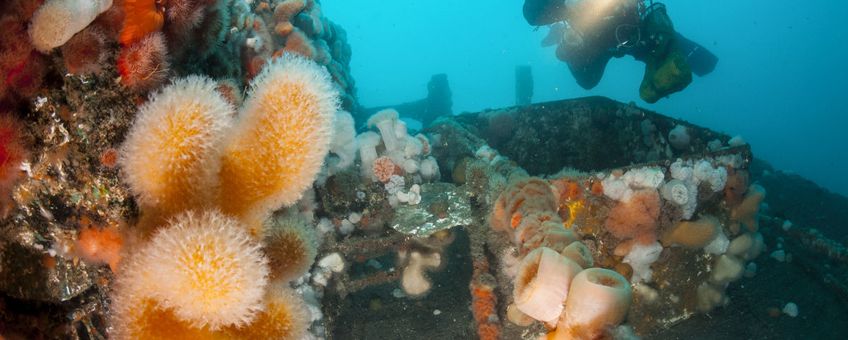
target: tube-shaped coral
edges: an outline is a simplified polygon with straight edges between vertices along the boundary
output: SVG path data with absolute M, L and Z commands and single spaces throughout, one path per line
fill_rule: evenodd
M 188 321 L 195 327 L 208 327 L 213 330 L 226 326 L 238 326 L 249 324 L 262 308 L 261 302 L 268 279 L 267 261 L 261 252 L 260 247 L 238 222 L 217 212 L 207 212 L 201 213 L 187 212 L 176 217 L 169 226 L 157 233 L 142 250 L 140 263 L 156 281 L 143 294 L 152 296 L 164 309 L 172 309 L 178 318 Z
M 628 312 L 632 297 L 631 286 L 624 277 L 614 271 L 600 268 L 590 268 L 581 272 L 572 280 L 565 309 L 565 317 L 558 323 L 556 339 L 598 339 L 608 327 L 616 325 L 623 321 Z
M 582 269 L 579 265 L 549 248 L 541 247 L 527 254 L 521 263 L 515 281 L 513 294 L 517 308 L 529 316 L 537 320 L 550 323 L 555 321 L 563 311 L 563 303 L 569 295 L 569 287 L 573 279 Z
M 29 33 L 33 46 L 42 53 L 47 53 L 52 49 L 63 45 L 77 33 L 81 31 L 94 21 L 97 16 L 112 6 L 112 0 L 49 0 L 36 11 L 32 18 Z
M 218 202 L 225 213 L 244 218 L 249 223 L 259 223 L 273 209 L 296 202 L 306 188 L 310 186 L 321 167 L 328 150 L 332 136 L 332 123 L 338 107 L 338 95 L 325 69 L 306 59 L 291 55 L 285 55 L 269 63 L 253 82 L 251 92 L 238 121 L 229 138 L 224 152 L 220 174 L 220 190 Z
M 120 162 L 131 190 L 137 195 L 142 206 L 153 207 L 164 216 L 172 215 L 187 209 L 201 207 L 212 198 L 209 189 L 215 185 L 223 132 L 231 126 L 232 107 L 215 89 L 217 85 L 212 79 L 196 76 L 192 76 L 176 81 L 155 94 L 150 101 L 141 107 L 124 144 Z

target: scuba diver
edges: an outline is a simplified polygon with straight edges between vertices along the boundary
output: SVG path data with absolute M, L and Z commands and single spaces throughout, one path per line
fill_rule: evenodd
M 558 45 L 556 53 L 558 59 L 565 61 L 580 87 L 591 89 L 599 83 L 608 62 L 612 57 L 618 58 L 629 55 L 646 64 L 645 71 L 640 88 L 640 97 L 651 104 L 675 92 L 683 90 L 692 80 L 692 73 L 702 76 L 712 72 L 719 59 L 704 47 L 684 37 L 675 30 L 663 4 L 649 0 L 525 0 L 523 14 L 528 23 L 535 26 L 550 25 L 550 32 L 543 42 L 543 46 Z

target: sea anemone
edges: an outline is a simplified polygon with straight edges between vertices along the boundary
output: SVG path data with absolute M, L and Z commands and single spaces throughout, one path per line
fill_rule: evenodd
M 513 239 L 513 243 L 519 246 L 519 251 L 522 255 L 542 246 L 550 248 L 559 251 L 578 239 L 577 235 L 573 231 L 565 229 L 558 215 L 549 211 L 543 211 L 541 212 L 533 212 L 522 218 L 519 225 L 515 230 Z
M 65 44 L 61 48 L 63 58 L 67 71 L 74 74 L 83 75 L 97 73 L 101 71 L 108 55 L 109 48 L 106 45 L 106 35 L 99 29 L 93 26 L 85 29 L 75 35 Z
M 286 37 L 285 47 L 281 50 L 285 53 L 297 54 L 306 58 L 312 59 L 316 54 L 316 50 L 311 41 L 303 31 L 295 27 Z
M 76 34 L 91 24 L 98 15 L 112 6 L 112 0 L 49 0 L 36 11 L 31 20 L 29 35 L 33 46 L 42 53 L 49 53 L 52 49 L 63 45 Z
M 150 101 L 141 107 L 123 146 L 120 162 L 131 190 L 137 195 L 142 206 L 154 207 L 166 217 L 191 208 L 199 208 L 211 199 L 210 188 L 215 185 L 222 140 L 225 130 L 231 126 L 232 107 L 216 90 L 216 82 L 206 77 L 190 76 L 177 81 L 153 95 Z
M 192 0 L 172 0 L 164 2 L 163 6 L 170 30 L 178 34 L 187 34 L 192 30 L 198 26 L 203 19 L 205 10 L 207 9 L 207 4 L 217 2 Z
M 137 92 L 145 92 L 158 87 L 166 81 L 170 71 L 170 67 L 164 35 L 160 32 L 156 32 L 142 38 L 138 41 L 129 46 L 123 47 L 117 61 L 117 67 L 121 77 L 121 84 Z
M 356 138 L 357 143 L 359 146 L 359 153 L 361 165 L 361 171 L 362 177 L 374 181 L 378 180 L 374 177 L 373 167 L 374 161 L 378 158 L 377 147 L 381 142 L 381 138 L 379 134 L 371 131 L 360 133 Z
M 227 34 L 231 19 L 230 1 L 217 1 L 177 0 L 167 2 L 167 24 L 165 28 L 173 55 L 182 60 L 187 53 L 192 58 L 203 58 L 209 55 L 221 46 Z
M 359 147 L 356 140 L 356 129 L 354 119 L 352 115 L 345 111 L 339 111 L 334 120 L 334 134 L 329 151 L 338 157 L 338 161 L 334 163 L 330 167 L 332 172 L 337 172 L 348 167 L 354 163 L 356 157 L 356 153 Z
M 743 225 L 748 231 L 755 232 L 758 230 L 759 225 L 758 216 L 760 205 L 765 198 L 766 192 L 764 188 L 755 184 L 749 187 L 745 196 L 741 203 L 731 209 L 731 231 L 738 232 Z
M 555 339 L 595 339 L 600 337 L 606 329 L 622 322 L 627 315 L 632 299 L 631 286 L 624 277 L 614 271 L 600 268 L 590 268 L 581 272 L 572 280 L 565 306 L 565 317 L 561 319 L 557 327 Z M 560 335 L 570 335 L 565 337 Z
M 285 21 L 290 21 L 293 17 L 301 12 L 306 6 L 306 0 L 284 0 L 279 3 L 274 9 L 274 17 L 278 22 Z
M 264 250 L 269 260 L 270 276 L 272 281 L 288 282 L 301 276 L 311 267 L 317 254 L 317 236 L 313 227 L 305 220 L 296 216 L 285 216 L 278 218 L 274 218 L 269 227 L 265 228 L 264 245 Z
M 400 174 L 402 171 L 389 157 L 385 156 L 381 156 L 376 159 L 373 164 L 373 173 L 375 178 L 379 181 L 383 183 L 388 182 L 391 176 Z
M 23 128 L 16 118 L 8 114 L 0 112 L 0 195 L 5 196 L 9 195 L 14 184 L 21 172 L 20 166 L 27 153 L 23 145 L 22 136 Z
M 224 151 L 220 175 L 220 190 L 218 201 L 224 212 L 254 222 L 261 221 L 272 210 L 284 205 L 291 205 L 299 199 L 306 188 L 310 186 L 321 168 L 332 138 L 332 123 L 338 107 L 338 93 L 334 88 L 325 69 L 306 59 L 291 55 L 286 55 L 271 61 L 255 79 L 238 121 L 231 132 Z
M 659 195 L 655 189 L 642 189 L 636 191 L 630 196 L 628 200 L 618 203 L 611 209 L 605 222 L 606 230 L 619 239 L 633 239 L 642 244 L 650 244 L 656 240 L 656 236 L 655 231 L 660 210 L 660 200 Z
M 564 303 L 569 294 L 569 287 L 572 280 L 582 269 L 578 264 L 562 256 L 555 251 L 545 247 L 541 247 L 527 254 L 521 263 L 515 281 L 513 294 L 517 308 L 529 316 L 537 320 L 550 323 L 555 322 L 562 312 Z
M 681 221 L 664 234 L 661 241 L 665 245 L 678 245 L 693 249 L 701 248 L 705 246 L 715 239 L 720 231 L 721 225 L 718 219 L 710 215 L 706 215 L 695 221 Z
M 421 175 L 424 180 L 435 180 L 440 177 L 440 173 L 438 164 L 435 158 L 431 156 L 427 156 L 429 157 L 422 159 L 419 169 Z
M 584 268 L 588 268 L 594 266 L 594 261 L 590 249 L 586 245 L 579 241 L 575 241 L 566 247 L 561 251 L 561 255 L 573 261 L 579 265 Z
M 259 246 L 237 221 L 213 211 L 200 213 L 188 212 L 177 216 L 170 225 L 159 231 L 141 251 L 140 265 L 147 268 L 150 276 L 158 280 L 146 293 L 153 297 L 164 309 L 172 309 L 179 319 L 188 321 L 195 327 L 208 327 L 214 330 L 226 326 L 242 326 L 250 323 L 262 308 L 261 301 L 264 295 L 269 273 L 267 262 Z
M 130 45 L 142 39 L 149 34 L 158 31 L 163 27 L 164 21 L 164 9 L 157 5 L 157 0 L 124 0 L 124 6 L 125 18 L 123 27 L 120 34 L 119 40 L 122 45 Z
M 724 254 L 717 259 L 711 272 L 710 279 L 711 282 L 719 286 L 735 281 L 742 277 L 746 266 L 742 260 L 732 255 Z
M 370 129 L 376 127 L 379 131 L 387 153 L 390 154 L 401 149 L 401 142 L 397 136 L 395 126 L 399 121 L 399 115 L 397 111 L 393 109 L 384 109 L 370 116 L 367 121 L 367 125 Z
M 0 40 L 0 100 L 17 97 L 28 98 L 41 89 L 41 84 L 46 72 L 46 66 L 45 56 L 39 53 L 30 44 L 27 34 L 27 18 L 22 14 L 16 13 L 14 12 L 0 16 L 0 28 L 3 32 L 4 38 Z
M 505 190 L 501 193 L 495 203 L 489 219 L 489 223 L 493 229 L 502 231 L 511 232 L 520 225 L 524 216 L 534 212 L 549 212 L 556 215 L 557 207 L 556 198 L 549 184 L 540 178 L 528 178 L 513 183 Z
M 77 254 L 85 260 L 95 263 L 105 263 L 109 265 L 113 272 L 117 270 L 121 257 L 121 253 L 124 242 L 123 238 L 116 228 L 112 227 L 103 228 L 91 227 L 87 227 L 80 230 L 75 249 Z
M 406 294 L 413 297 L 418 297 L 422 296 L 429 291 L 432 285 L 425 273 L 441 266 L 442 262 L 440 254 L 435 252 L 427 254 L 423 254 L 417 251 L 401 251 L 399 254 L 399 263 L 406 263 L 401 278 L 401 286 Z

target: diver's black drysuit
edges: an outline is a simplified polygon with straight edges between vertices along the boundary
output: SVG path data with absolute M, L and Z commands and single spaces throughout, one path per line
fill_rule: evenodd
M 684 89 L 691 81 L 693 73 L 700 76 L 710 73 L 718 61 L 717 57 L 700 45 L 687 39 L 675 31 L 663 4 L 642 0 L 524 0 L 524 18 L 533 26 L 552 25 L 551 33 L 557 44 L 557 57 L 568 64 L 569 69 L 581 87 L 591 89 L 599 83 L 607 63 L 611 58 L 630 55 L 647 65 L 640 89 L 640 96 L 646 101 L 652 103 L 670 94 Z

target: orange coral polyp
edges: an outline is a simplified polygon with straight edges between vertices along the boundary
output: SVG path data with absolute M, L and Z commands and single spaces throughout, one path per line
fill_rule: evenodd
M 121 258 L 121 251 L 123 247 L 123 238 L 116 228 L 105 228 L 87 227 L 81 230 L 76 244 L 76 248 L 79 255 L 84 259 L 91 262 L 108 264 L 114 273 L 116 270 Z
M 160 7 L 157 0 L 125 0 L 124 4 L 125 18 L 123 27 L 120 35 L 119 40 L 122 45 L 129 45 L 139 40 L 148 34 L 162 29 L 164 22 L 164 12 Z

